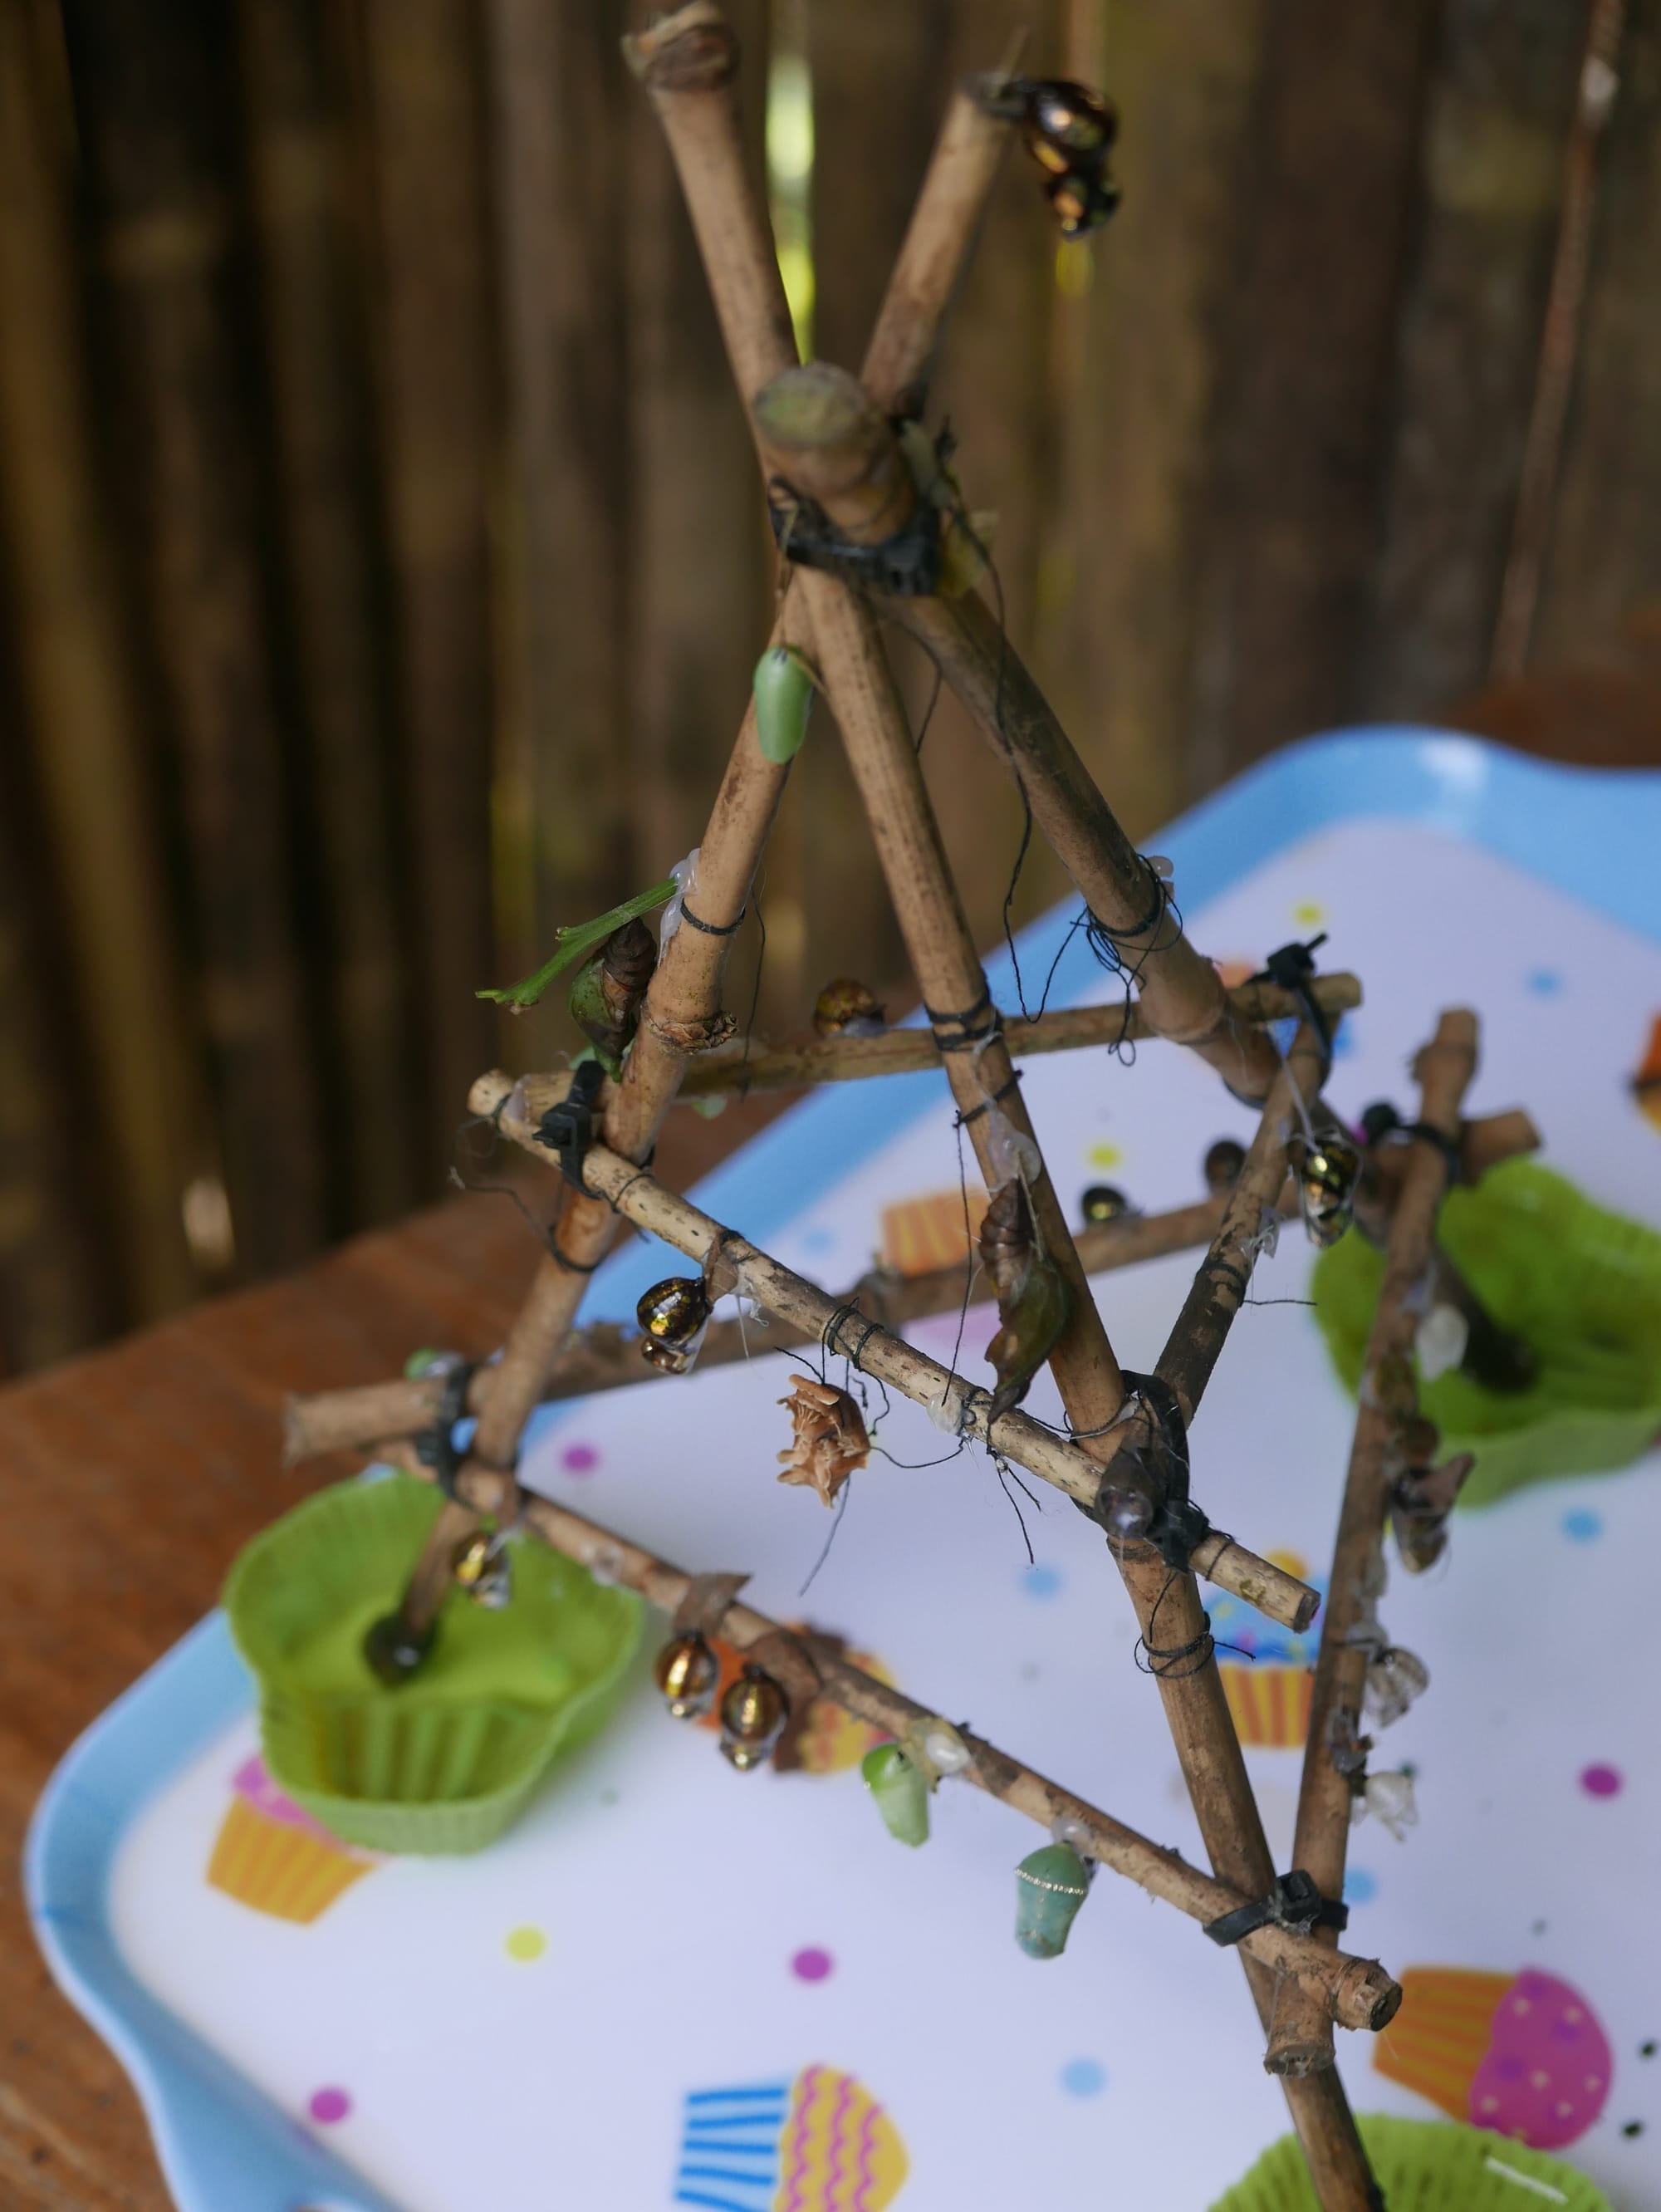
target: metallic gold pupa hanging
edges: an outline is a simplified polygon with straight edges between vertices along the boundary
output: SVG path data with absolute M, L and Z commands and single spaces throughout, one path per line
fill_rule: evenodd
M 1323 1132 L 1312 1143 L 1306 1137 L 1294 1138 L 1289 1150 L 1298 1182 L 1300 1206 L 1306 1229 L 1311 1241 L 1322 1249 L 1335 1244 L 1352 1223 L 1355 1190 L 1361 1176 L 1361 1156 L 1355 1146 L 1337 1133 Z
M 702 1277 L 670 1277 L 652 1286 L 637 1303 L 637 1319 L 642 1332 L 641 1352 L 648 1362 L 667 1374 L 685 1375 L 693 1367 L 711 1317 L 712 1302 L 708 1287 Z
M 721 1729 L 720 1749 L 730 1763 L 741 1771 L 749 1771 L 765 1763 L 782 1735 L 789 1719 L 789 1703 L 780 1685 L 758 1668 L 749 1665 L 722 1696 L 719 1711 Z
M 988 1415 L 992 1419 L 1020 1403 L 1067 1322 L 1071 1304 L 1065 1278 L 1043 1249 L 1023 1182 L 1017 1176 L 998 1186 L 988 1206 L 979 1235 L 979 1253 L 995 1288 L 1001 1324 L 985 1354 L 998 1379 Z
M 661 1649 L 654 1663 L 654 1680 L 672 1717 L 683 1720 L 701 1718 L 712 1709 L 719 1685 L 721 1662 L 704 1635 L 694 1632 L 676 1637 Z
M 452 1571 L 454 1581 L 473 1601 L 490 1611 L 506 1607 L 512 1598 L 512 1569 L 505 1535 L 479 1530 L 460 1540 L 452 1555 Z

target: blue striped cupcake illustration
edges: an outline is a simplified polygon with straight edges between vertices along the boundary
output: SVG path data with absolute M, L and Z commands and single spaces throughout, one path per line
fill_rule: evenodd
M 887 2112 L 851 2074 L 815 2063 L 792 2078 L 741 2087 L 688 2093 L 685 2101 L 682 2152 L 674 2202 L 717 2212 L 882 2212 L 900 2191 L 908 2172 L 905 2148 Z

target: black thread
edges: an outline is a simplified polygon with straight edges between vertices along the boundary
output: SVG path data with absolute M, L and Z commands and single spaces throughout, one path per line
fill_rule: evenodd
M 573 1260 L 561 1249 L 555 1237 L 550 1235 L 547 1241 L 549 1255 L 561 1268 L 567 1272 L 581 1275 L 592 1274 L 603 1262 L 603 1255 L 591 1263 L 580 1263 Z
M 738 915 L 730 925 L 719 926 L 711 924 L 698 915 L 686 902 L 683 896 L 680 908 L 682 919 L 703 933 L 718 938 L 728 937 L 736 933 L 744 919 L 749 908 L 742 908 Z
M 1006 1083 L 979 1104 L 964 1112 L 960 1110 L 955 1116 L 955 1126 L 960 1128 L 966 1127 L 998 1105 L 1015 1091 L 1022 1077 L 1022 1071 L 1015 1070 Z
M 456 1358 L 446 1370 L 439 1401 L 433 1422 L 415 1437 L 415 1457 L 433 1472 L 437 1486 L 446 1498 L 454 1502 L 461 1456 L 454 1443 L 453 1429 L 466 1414 L 468 1393 L 478 1363 Z
M 1208 1625 L 1194 1638 L 1180 1644 L 1167 1646 L 1155 1645 L 1146 1636 L 1138 1638 L 1133 1656 L 1139 1671 L 1161 1680 L 1183 1680 L 1198 1673 L 1209 1661 L 1215 1644 Z M 1151 1632 L 1168 1593 L 1179 1578 L 1174 1570 L 1169 1573 L 1149 1615 L 1148 1630 Z
M 1001 1032 L 1002 1017 L 991 999 L 990 989 L 984 983 L 980 994 L 969 1008 L 961 1012 L 939 1011 L 924 1004 L 923 1010 L 930 1024 L 937 1049 L 943 1054 L 977 1048 Z
M 864 1315 L 854 1301 L 844 1301 L 834 1308 L 821 1333 L 821 1346 L 827 1354 L 844 1357 L 854 1369 L 861 1370 L 861 1360 L 872 1336 L 881 1332 L 882 1323 Z M 853 1348 L 839 1340 L 840 1332 L 847 1322 L 856 1320 L 863 1324 L 863 1331 Z
M 791 564 L 839 574 L 846 580 L 893 597 L 932 596 L 938 588 L 942 562 L 940 510 L 931 499 L 919 498 L 902 526 L 875 545 L 859 544 L 839 530 L 817 503 L 797 492 L 783 478 L 773 477 L 767 483 L 768 515 L 779 552 Z

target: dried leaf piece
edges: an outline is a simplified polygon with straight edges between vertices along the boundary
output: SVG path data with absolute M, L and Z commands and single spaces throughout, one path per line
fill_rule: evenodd
M 1066 1323 L 1070 1305 L 1065 1279 L 1039 1245 L 1025 1186 L 1017 1176 L 1000 1185 L 991 1199 L 980 1232 L 979 1253 L 996 1290 L 1001 1326 L 985 1353 L 998 1379 L 988 1416 L 992 1419 L 1020 1403 Z
M 828 1507 L 851 1474 L 866 1464 L 870 1447 L 860 1407 L 847 1391 L 801 1374 L 792 1378 L 793 1396 L 777 1401 L 790 1408 L 795 1427 L 791 1449 L 779 1453 L 780 1482 L 813 1487 Z

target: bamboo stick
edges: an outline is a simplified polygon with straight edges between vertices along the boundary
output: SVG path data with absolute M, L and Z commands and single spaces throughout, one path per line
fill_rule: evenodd
M 953 94 L 898 257 L 894 264 L 874 335 L 861 367 L 861 380 L 885 414 L 894 418 L 922 415 L 944 324 L 959 292 L 1009 134 L 1008 122 L 991 115 L 967 84 Z
M 924 1407 L 943 1431 L 986 1446 L 1088 1507 L 1095 1505 L 1106 1462 L 1125 1445 L 1147 1442 L 1133 1419 L 1108 1437 L 1094 1438 L 1094 1455 L 1016 1410 L 986 1421 L 991 1396 L 868 1317 L 849 1308 L 658 1182 L 653 1175 L 598 1144 L 584 1155 L 585 1183 L 623 1217 L 701 1264 L 716 1255 L 733 1273 L 737 1289 L 834 1354 L 842 1351 L 865 1372 Z M 1194 1554 L 1197 1570 L 1289 1626 L 1308 1623 L 1317 1601 L 1306 1585 L 1215 1533 Z M 537 1146 L 534 1130 L 505 1109 L 499 1117 L 503 1133 L 530 1150 Z M 490 1096 L 485 1080 L 474 1092 L 476 1102 Z
M 1421 1141 L 1412 1146 L 1389 1237 L 1385 1275 L 1369 1338 L 1324 1617 L 1304 1760 L 1293 1863 L 1311 1874 L 1324 1897 L 1337 1899 L 1343 1892 L 1353 1800 L 1350 1778 L 1333 1763 L 1335 1730 L 1351 1741 L 1361 1734 L 1370 1648 L 1356 1637 L 1375 1604 L 1383 1575 L 1385 1528 L 1389 1506 L 1389 1455 L 1398 1423 L 1377 1385 L 1383 1365 L 1409 1358 L 1417 1320 L 1406 1302 L 1423 1277 L 1434 1248 L 1437 1215 L 1447 1183 L 1447 1163 L 1435 1146 Z M 1461 1102 L 1476 1069 L 1477 1025 L 1474 1014 L 1458 1009 L 1442 1013 L 1434 1037 L 1415 1060 L 1422 1121 L 1452 1137 L 1459 1127 Z M 1294 2074 L 1331 2063 L 1330 2023 L 1289 1990 L 1278 2010 L 1266 2063 L 1271 2071 Z M 1336 1930 L 1322 1929 L 1317 1939 L 1336 1944 Z
M 207 1113 L 195 1076 L 175 947 L 169 939 L 155 807 L 142 773 L 148 745 L 134 658 L 124 627 L 88 423 L 93 420 L 76 282 L 70 162 L 45 125 L 49 105 L 31 40 L 29 10 L 10 0 L 0 10 L 0 504 L 15 641 L 40 796 L 60 873 L 80 1015 L 87 1026 L 107 1144 L 121 1192 L 118 1237 L 132 1318 L 152 1319 L 187 1302 L 197 1287 L 180 1212 L 184 1189 L 203 1163 Z
M 438 1377 L 394 1381 L 289 1398 L 284 1409 L 284 1464 L 329 1452 L 368 1449 L 385 1439 L 427 1429 L 437 1416 L 445 1386 Z M 1091 1277 L 1207 1242 L 1222 1220 L 1224 1201 L 1219 1197 L 1167 1211 L 1084 1225 L 1075 1240 L 1082 1265 Z M 544 1399 L 561 1400 L 666 1378 L 641 1358 L 639 1337 L 613 1322 L 596 1322 L 573 1333 L 561 1350 Z M 851 1287 L 835 1303 L 852 1304 L 888 1328 L 958 1308 L 978 1269 L 972 1261 L 906 1278 L 878 1267 Z M 712 1323 L 699 1353 L 699 1371 L 815 1340 L 811 1333 L 782 1322 L 773 1334 L 761 1334 L 755 1322 L 729 1320 Z M 466 1410 L 480 1413 L 494 1387 L 496 1368 L 485 1364 L 471 1377 Z M 501 1097 L 510 1079 L 482 1078 L 503 1088 L 476 1095 Z
M 1075 1825 L 1082 1849 L 1100 1864 L 1200 1922 L 1216 1918 L 1246 1901 L 1204 1874 L 969 1731 L 960 1730 L 973 1756 L 961 1778 L 1046 1828 L 1063 1819 Z M 1400 1988 L 1376 1961 L 1344 1957 L 1303 1936 L 1270 1927 L 1246 1938 L 1241 1947 L 1276 1976 L 1293 1979 L 1338 2025 L 1373 2033 L 1385 2026 L 1399 2007 Z M 532 1497 L 524 1505 L 525 1522 L 549 1546 L 614 1583 L 630 1588 L 672 1616 L 694 1579 L 682 1570 L 615 1533 L 548 1500 Z M 803 1635 L 828 1702 L 899 1739 L 937 1714 L 811 1638 Z M 781 1623 L 736 1600 L 720 1619 L 718 1634 L 742 1651 L 781 1630 Z M 458 1490 L 480 1514 L 500 1511 L 506 1504 L 500 1476 L 470 1460 L 458 1476 Z M 422 1480 L 433 1479 L 407 1439 L 382 1455 L 387 1462 Z

